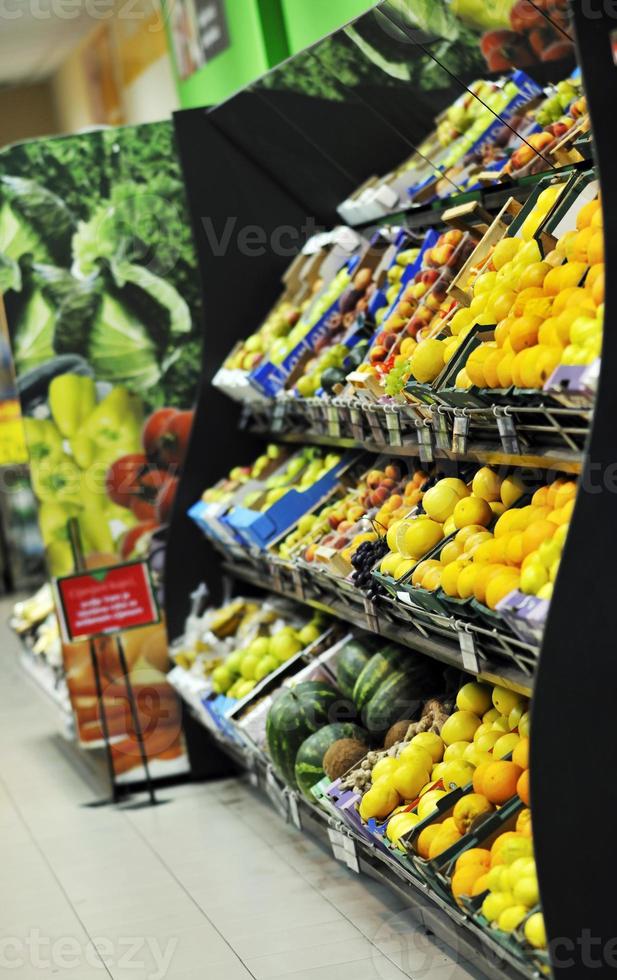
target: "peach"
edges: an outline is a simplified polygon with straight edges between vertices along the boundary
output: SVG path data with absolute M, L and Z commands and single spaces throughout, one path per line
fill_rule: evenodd
M 373 490 L 377 488 L 381 483 L 384 477 L 384 472 L 380 470 L 372 470 L 367 474 L 366 480 L 368 487 Z

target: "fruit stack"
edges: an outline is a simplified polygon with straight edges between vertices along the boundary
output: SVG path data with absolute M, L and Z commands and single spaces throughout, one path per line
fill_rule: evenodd
M 455 315 L 451 326 L 464 338 L 474 325 L 494 327 L 493 340 L 485 340 L 472 350 L 456 379 L 456 387 L 507 388 L 542 389 L 559 365 L 586 365 L 598 358 L 601 351 L 604 309 L 604 242 L 600 201 L 596 199 L 581 207 L 576 218 L 576 229 L 562 234 L 555 249 L 543 259 L 537 241 L 513 237 L 503 239 L 495 248 L 487 270 L 475 283 L 471 306 Z
M 384 826 L 387 839 L 396 844 L 411 833 L 410 841 L 401 845 L 423 860 L 433 860 L 462 840 L 474 820 L 515 797 L 522 770 L 507 759 L 528 736 L 529 725 L 528 702 L 519 695 L 503 688 L 468 682 L 458 691 L 455 711 L 435 719 L 430 730 L 418 731 L 409 722 L 406 734 L 376 760 L 370 772 L 363 771 L 359 780 L 354 772 L 346 776 L 343 785 L 358 789 L 362 782 L 369 782 L 359 803 L 359 815 L 365 823 L 373 820 Z M 447 810 L 440 801 L 457 789 L 465 789 L 455 818 L 446 818 Z M 482 774 L 496 802 L 474 800 L 471 789 Z M 471 799 L 471 804 L 462 804 L 464 799 Z
M 252 465 L 244 466 L 238 466 L 231 470 L 227 477 L 220 481 L 213 487 L 207 489 L 202 496 L 204 502 L 210 504 L 219 504 L 229 500 L 242 486 L 250 481 L 260 481 L 269 476 L 281 463 L 285 456 L 285 450 L 281 447 L 271 444 L 267 448 L 265 453 L 259 457 Z
M 461 543 L 470 537 L 485 534 L 488 526 L 505 511 L 506 505 L 500 495 L 502 480 L 489 467 L 482 467 L 475 475 L 469 487 L 462 479 L 448 477 L 437 480 L 425 493 L 422 500 L 422 511 L 410 514 L 390 526 L 387 537 L 390 552 L 383 560 L 379 569 L 382 574 L 399 579 L 418 567 L 415 583 L 433 591 L 440 585 L 440 561 L 421 560 L 442 542 L 457 532 Z M 503 494 L 510 507 L 513 497 L 508 491 L 509 481 Z
M 233 351 L 224 363 L 224 368 L 228 370 L 240 370 L 251 373 L 262 361 L 274 342 L 287 337 L 300 318 L 304 307 L 296 305 L 288 300 L 283 299 L 277 305 L 260 328 Z
M 464 539 L 458 536 L 443 549 L 438 564 L 432 570 L 431 584 L 438 580 L 443 592 L 451 598 L 466 599 L 472 598 L 494 611 L 508 595 L 518 590 L 545 600 L 551 598 L 576 498 L 577 484 L 572 480 L 558 479 L 549 486 L 542 487 L 533 496 L 530 505 L 507 510 L 498 519 L 492 532 L 487 530 Z M 508 481 L 508 495 L 511 500 L 516 493 L 523 494 L 523 485 L 513 476 Z M 427 588 L 426 575 L 421 586 Z
M 317 616 L 304 626 L 282 625 L 280 619 L 273 623 L 271 629 L 262 628 L 259 635 L 255 637 L 248 643 L 233 650 L 212 674 L 212 683 L 214 694 L 225 695 L 229 698 L 240 700 L 248 696 L 260 681 L 262 681 L 285 663 L 319 638 L 323 631 L 323 620 Z
M 454 228 L 442 234 L 433 246 L 424 251 L 423 267 L 405 288 L 395 309 L 383 322 L 381 331 L 377 335 L 370 350 L 366 364 L 360 369 L 376 378 L 390 378 L 390 383 L 385 382 L 386 393 L 390 395 L 399 394 L 410 377 L 420 382 L 432 381 L 444 367 L 444 354 L 440 344 L 440 364 L 436 365 L 432 343 L 425 347 L 426 337 L 439 331 L 453 304 L 446 291 L 453 277 L 469 256 L 474 244 L 469 234 Z
M 422 488 L 429 476 L 423 470 L 413 470 L 405 475 L 400 464 L 379 459 L 371 470 L 364 474 L 352 491 L 321 508 L 315 515 L 304 515 L 296 528 L 278 547 L 279 556 L 286 559 L 297 557 L 306 563 L 329 566 L 335 574 L 349 575 L 354 557 L 361 546 L 381 540 L 391 525 L 403 515 L 408 513 L 422 498 Z M 333 563 L 333 557 L 341 560 Z

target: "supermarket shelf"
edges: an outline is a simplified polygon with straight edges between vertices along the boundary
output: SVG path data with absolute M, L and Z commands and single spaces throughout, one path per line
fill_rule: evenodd
M 22 649 L 19 656 L 19 663 L 28 676 L 54 705 L 58 709 L 60 723 L 63 735 L 70 740 L 75 739 L 74 723 L 68 691 L 65 680 L 43 657 L 37 656 L 32 652 L 26 643 L 22 641 Z
M 429 932 L 450 946 L 460 960 L 474 965 L 488 980 L 495 976 L 495 971 L 509 980 L 535 980 L 541 975 L 509 955 L 492 938 L 451 908 L 425 885 L 416 880 L 406 869 L 361 838 L 353 835 L 348 827 L 300 795 L 278 784 L 265 758 L 219 736 L 215 736 L 211 727 L 207 726 L 208 733 L 214 737 L 217 745 L 234 763 L 239 769 L 248 773 L 250 784 L 271 802 L 278 816 L 317 840 L 328 852 L 333 853 L 328 830 L 337 830 L 353 840 L 359 872 L 388 887 L 404 900 L 408 912 Z M 202 715 L 192 698 L 186 698 L 189 711 L 200 724 L 204 724 Z M 404 942 L 406 924 L 400 920 L 400 913 L 392 913 Z
M 221 567 L 230 577 L 242 580 L 258 588 L 270 591 L 296 602 L 300 601 L 314 609 L 330 614 L 358 628 L 378 634 L 459 670 L 466 671 L 488 682 L 510 688 L 527 697 L 531 696 L 533 685 L 533 670 L 488 663 L 481 667 L 479 673 L 474 665 L 469 663 L 457 644 L 423 635 L 422 633 L 405 630 L 404 624 L 395 625 L 380 619 L 378 629 L 375 628 L 374 621 L 359 610 L 352 612 L 349 607 L 331 600 L 326 604 L 306 596 L 301 596 L 277 588 L 264 578 L 264 574 L 254 569 L 227 561 Z
M 523 468 L 550 470 L 580 475 L 583 463 L 582 454 L 567 450 L 561 451 L 547 450 L 543 452 L 520 454 L 507 453 L 487 444 L 477 444 L 464 453 L 454 453 L 433 448 L 433 457 L 437 459 L 476 462 L 499 467 L 515 466 Z M 254 433 L 282 443 L 306 445 L 308 443 L 326 447 L 362 450 L 376 454 L 387 452 L 393 456 L 419 458 L 420 448 L 417 443 L 407 443 L 401 446 L 384 445 L 369 441 L 358 441 L 346 438 L 336 438 L 312 431 L 281 433 L 256 429 Z

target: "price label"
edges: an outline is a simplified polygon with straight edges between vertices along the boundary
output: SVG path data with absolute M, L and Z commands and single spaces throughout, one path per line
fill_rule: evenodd
M 305 597 L 303 584 L 300 570 L 294 567 L 292 570 L 292 576 L 294 593 L 299 599 L 304 600 Z
M 458 633 L 464 669 L 477 674 L 479 673 L 479 666 L 474 636 L 469 632 L 465 630 Z
M 266 792 L 277 811 L 287 823 L 288 817 L 288 796 L 287 791 L 280 786 L 274 774 L 272 767 L 268 767 L 266 775 Z
M 285 404 L 281 401 L 276 401 L 273 408 L 271 423 L 271 430 L 274 434 L 283 430 L 285 418 Z
M 378 608 L 372 600 L 365 597 L 363 601 L 365 614 L 368 621 L 369 629 L 373 632 L 379 632 Z
M 398 448 L 402 446 L 402 436 L 399 412 L 394 411 L 386 413 L 386 420 L 388 435 L 389 445 L 394 448 Z
M 328 834 L 332 848 L 333 855 L 336 860 L 344 864 L 351 870 L 358 874 L 360 873 L 360 869 L 355 841 L 351 838 L 337 830 L 329 829 Z
M 368 416 L 372 437 L 378 445 L 386 445 L 387 441 L 379 419 L 375 412 L 370 412 Z
M 360 409 L 356 406 L 352 406 L 350 409 L 350 419 L 352 435 L 353 439 L 358 442 L 364 442 L 364 432 L 363 417 Z
M 341 423 L 338 408 L 334 405 L 329 404 L 327 407 L 326 412 L 328 436 L 331 438 L 338 439 L 341 437 Z
M 417 428 L 419 452 L 419 457 L 421 462 L 428 464 L 432 463 L 434 458 L 433 454 L 432 435 L 428 426 L 423 423 L 418 423 Z
M 277 564 L 271 565 L 272 580 L 272 584 L 275 591 L 282 592 L 283 590 L 283 585 L 282 580 L 281 571 Z
M 432 426 L 436 448 L 443 452 L 449 452 L 451 447 L 451 437 L 448 428 L 445 414 L 437 409 L 432 412 Z
M 289 821 L 297 830 L 302 831 L 302 824 L 297 795 L 291 791 L 288 791 L 288 811 Z
M 456 415 L 454 420 L 453 429 L 452 452 L 459 455 L 464 455 L 467 450 L 467 444 L 470 424 L 470 420 L 468 416 L 460 415 Z
M 520 448 L 517 434 L 513 419 L 508 415 L 499 415 L 497 418 L 497 425 L 504 452 L 512 454 L 520 454 Z

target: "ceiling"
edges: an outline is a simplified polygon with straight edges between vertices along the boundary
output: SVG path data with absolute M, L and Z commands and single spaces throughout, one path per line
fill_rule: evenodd
M 98 25 L 106 22 L 100 15 L 93 17 L 91 12 L 104 12 L 108 5 L 103 1 L 68 0 L 3 0 L 0 30 L 0 86 L 11 86 L 34 83 L 46 78 L 56 70 L 81 38 Z

